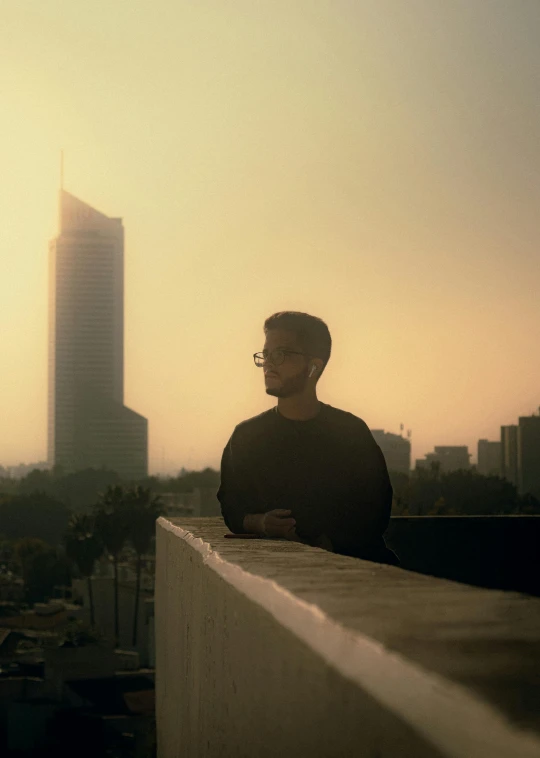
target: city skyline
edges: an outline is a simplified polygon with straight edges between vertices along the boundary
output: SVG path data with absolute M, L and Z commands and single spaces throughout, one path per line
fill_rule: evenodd
M 274 3 L 267 8 L 240 0 L 232 6 L 211 0 L 188 7 L 164 0 L 121 12 L 107 4 L 76 8 L 59 0 L 29 8 L 7 0 L 0 37 L 3 60 L 0 76 L 7 117 L 0 127 L 0 162 L 8 179 L 0 188 L 0 249 L 6 275 L 1 276 L 3 388 L 0 398 L 0 463 L 45 460 L 47 417 L 47 240 L 54 234 L 59 151 L 66 152 L 66 186 L 91 205 L 122 215 L 127 229 L 125 368 L 125 402 L 149 419 L 151 471 L 165 458 L 175 467 L 216 467 L 234 425 L 272 405 L 250 356 L 263 345 L 263 320 L 274 311 L 297 308 L 327 321 L 335 346 L 318 390 L 321 400 L 361 416 L 371 428 L 396 433 L 401 423 L 411 431 L 413 461 L 436 446 L 466 445 L 474 454 L 478 439 L 499 440 L 500 427 L 532 413 L 539 406 L 538 200 L 540 106 L 538 93 L 540 8 L 537 2 L 476 4 L 431 0 L 406 7 L 398 0 Z

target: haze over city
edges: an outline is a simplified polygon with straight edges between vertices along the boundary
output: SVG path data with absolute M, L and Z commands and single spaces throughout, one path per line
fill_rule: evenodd
M 220 453 L 235 424 L 273 405 L 251 356 L 263 346 L 262 321 L 274 311 L 289 309 L 311 312 L 327 321 L 333 338 L 332 358 L 319 384 L 319 399 L 361 416 L 371 428 L 412 429 L 412 460 L 438 445 L 466 444 L 474 455 L 478 438 L 498 439 L 501 424 L 510 424 L 540 406 L 540 304 L 538 296 L 540 72 L 540 5 L 535 1 L 485 3 L 393 0 L 314 2 L 141 2 L 134 5 L 96 1 L 90 6 L 61 1 L 23 3 L 7 0 L 2 6 L 0 82 L 5 115 L 0 123 L 0 204 L 2 392 L 0 396 L 0 464 L 46 460 L 48 240 L 56 235 L 60 150 L 65 150 L 65 189 L 108 216 L 122 218 L 125 229 L 125 402 L 149 419 L 150 470 L 219 466 Z

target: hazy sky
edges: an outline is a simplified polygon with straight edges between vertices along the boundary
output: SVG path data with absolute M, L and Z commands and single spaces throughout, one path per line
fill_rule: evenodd
M 478 438 L 498 439 L 500 424 L 514 423 L 540 406 L 540 184 L 540 2 L 533 0 L 151 0 L 0 0 L 0 357 L 0 463 L 9 464 L 46 458 L 47 333 L 47 242 L 55 233 L 60 148 L 65 150 L 65 188 L 108 215 L 123 217 L 126 231 L 126 404 L 149 418 L 151 467 L 218 465 L 222 448 L 236 423 L 273 405 L 250 355 L 263 344 L 262 323 L 271 312 L 284 309 L 305 310 L 326 319 L 334 340 L 333 356 L 319 385 L 319 399 L 363 417 L 370 427 L 398 432 L 400 422 L 412 430 L 413 458 L 420 457 L 436 444 L 468 444 L 475 457 Z

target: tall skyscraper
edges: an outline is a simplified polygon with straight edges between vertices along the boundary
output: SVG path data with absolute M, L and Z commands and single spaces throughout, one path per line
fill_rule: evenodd
M 108 217 L 61 189 L 59 216 L 59 235 L 49 243 L 49 382 L 48 457 L 51 465 L 59 465 L 67 472 L 90 468 L 105 467 L 116 471 L 128 481 L 146 477 L 148 468 L 147 420 L 124 405 L 123 334 L 124 322 L 124 231 L 121 219 Z

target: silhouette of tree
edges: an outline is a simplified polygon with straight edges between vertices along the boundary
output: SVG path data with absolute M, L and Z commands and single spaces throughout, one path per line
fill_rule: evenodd
M 51 548 L 47 543 L 40 539 L 30 537 L 26 537 L 16 541 L 13 546 L 13 551 L 20 566 L 23 579 L 26 583 L 29 570 L 32 560 L 38 555 L 46 552 Z
M 122 484 L 118 474 L 114 471 L 106 469 L 97 469 L 89 468 L 58 477 L 54 483 L 54 493 L 56 497 L 67 504 L 73 511 L 81 511 L 94 505 L 102 493 L 109 487 Z
M 389 470 L 389 476 L 393 490 L 393 500 L 392 511 L 393 515 L 401 514 L 404 507 L 404 503 L 403 499 L 409 483 L 409 475 L 405 473 Z
M 220 472 L 214 469 L 208 467 L 200 471 L 188 471 L 183 468 L 177 477 L 168 477 L 164 478 L 150 477 L 144 480 L 141 484 L 155 492 L 165 492 L 186 493 L 194 491 L 197 488 L 215 488 L 219 487 L 220 479 Z
M 45 552 L 37 554 L 30 563 L 26 581 L 26 595 L 28 602 L 45 601 L 52 597 L 56 586 L 68 586 L 71 582 L 71 573 L 68 557 L 53 548 L 48 548 Z
M 14 551 L 21 566 L 22 574 L 25 586 L 26 599 L 30 602 L 36 602 L 45 600 L 51 597 L 55 586 L 70 584 L 71 578 L 68 561 L 65 555 L 59 553 L 41 540 L 33 538 L 24 538 L 14 543 Z
M 527 493 L 521 496 L 518 506 L 520 514 L 540 514 L 540 500 L 535 496 L 530 493 Z
M 67 556 L 76 564 L 81 575 L 87 579 L 90 608 L 90 626 L 95 627 L 95 611 L 93 593 L 92 578 L 95 562 L 103 552 L 103 544 L 97 535 L 93 516 L 88 514 L 77 514 L 72 517 L 64 538 Z
M 0 571 L 13 571 L 13 564 L 15 560 L 14 548 L 14 544 L 12 540 L 6 539 L 5 535 L 0 534 Z
M 39 493 L 48 495 L 62 502 L 74 510 L 79 511 L 92 506 L 100 495 L 108 486 L 122 483 L 119 476 L 115 471 L 104 469 L 96 469 L 90 468 L 69 473 L 65 473 L 59 465 L 51 470 L 43 470 L 35 469 L 20 480 L 8 480 L 16 483 L 15 488 L 11 488 L 10 492 L 24 495 Z M 6 488 L 2 487 L 1 491 L 8 492 Z
M 118 589 L 118 564 L 120 553 L 127 539 L 129 532 L 129 510 L 126 492 L 122 486 L 109 486 L 98 502 L 94 505 L 95 529 L 97 535 L 105 547 L 108 554 L 112 557 L 114 574 L 114 608 L 115 630 L 115 646 L 119 645 L 119 612 Z
M 25 494 L 42 493 L 52 495 L 54 488 L 54 474 L 49 470 L 34 469 L 19 481 L 18 491 L 21 495 Z
M 164 507 L 158 496 L 153 498 L 149 488 L 139 486 L 127 493 L 127 497 L 129 517 L 129 537 L 137 556 L 136 563 L 136 583 L 132 641 L 134 647 L 137 642 L 137 632 L 141 573 L 143 556 L 149 552 L 152 540 L 155 534 L 155 521 L 164 511 Z
M 15 540 L 25 537 L 34 537 L 43 540 L 51 545 L 58 545 L 67 526 L 70 515 L 68 507 L 48 494 L 36 492 L 32 494 L 5 496 L 0 503 L 0 531 L 9 539 Z
M 475 470 L 459 470 L 441 474 L 439 467 L 434 466 L 430 468 L 418 468 L 406 482 L 401 481 L 398 489 L 394 491 L 394 515 L 460 515 L 497 515 L 523 513 L 540 513 L 540 502 L 531 495 L 520 496 L 515 486 L 505 479 L 495 476 L 483 476 Z

